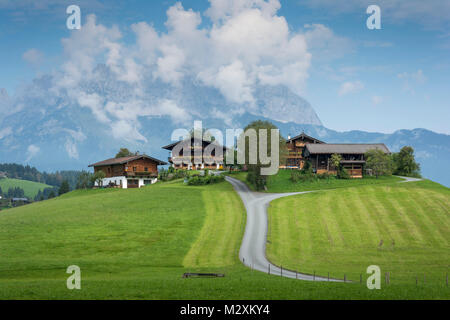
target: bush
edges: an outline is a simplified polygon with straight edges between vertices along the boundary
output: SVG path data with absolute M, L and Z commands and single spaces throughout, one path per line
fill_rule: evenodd
M 326 172 L 325 173 L 319 174 L 317 174 L 317 178 L 320 180 L 330 179 L 331 176 L 332 175 Z
M 178 179 L 189 177 L 189 174 L 187 170 L 177 169 L 176 171 L 174 168 L 170 167 L 169 170 L 162 169 L 159 173 L 159 180 L 164 181 L 170 181 Z
M 350 176 L 348 172 L 345 168 L 341 168 L 338 172 L 338 178 L 341 179 L 350 179 Z
M 298 182 L 307 182 L 316 180 L 318 178 L 312 173 L 312 169 L 309 169 L 305 170 L 292 170 L 290 180 L 295 183 Z
M 220 175 L 210 175 L 206 176 L 193 176 L 189 178 L 188 177 L 187 184 L 192 186 L 205 185 L 218 183 L 224 181 L 224 176 Z

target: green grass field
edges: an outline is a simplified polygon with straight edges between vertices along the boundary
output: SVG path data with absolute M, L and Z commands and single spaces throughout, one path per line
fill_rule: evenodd
M 379 265 L 383 274 L 390 271 L 391 284 L 400 285 L 415 284 L 415 277 L 421 284 L 424 279 L 428 285 L 443 288 L 446 298 L 450 297 L 449 289 L 444 287 L 446 275 L 449 271 L 450 259 L 450 190 L 429 180 L 420 182 L 384 185 L 371 185 L 324 191 L 279 199 L 272 202 L 269 211 L 269 232 L 267 250 L 268 258 L 274 263 L 289 269 L 326 276 L 329 272 L 332 277 L 343 279 L 345 273 L 348 279 L 359 281 L 360 273 L 364 275 L 369 265 Z
M 269 176 L 267 180 L 267 193 L 279 193 L 298 192 L 315 190 L 319 190 L 351 187 L 356 186 L 393 183 L 402 181 L 401 178 L 393 176 L 369 177 L 365 177 L 362 179 L 337 179 L 333 177 L 329 179 L 320 180 L 309 182 L 299 182 L 295 183 L 290 180 L 291 170 L 279 170 L 277 174 L 272 176 Z M 232 177 L 240 180 L 244 182 L 253 190 L 255 190 L 254 186 L 246 181 L 247 173 L 245 172 L 241 172 L 230 175 Z
M 354 284 L 307 282 L 273 276 L 251 270 L 243 266 L 238 259 L 238 252 L 244 229 L 245 213 L 242 203 L 230 184 L 225 182 L 214 185 L 193 187 L 176 182 L 161 183 L 140 189 L 124 190 L 120 189 L 76 191 L 57 198 L 0 212 L 0 299 L 387 299 L 405 299 L 448 298 L 448 292 L 444 288 L 430 285 L 395 284 L 376 291 L 368 290 L 364 285 Z M 74 264 L 80 266 L 82 278 L 81 290 L 70 290 L 66 289 L 67 267 Z M 183 272 L 216 272 L 225 273 L 225 278 L 209 279 L 182 279 Z
M 23 189 L 25 193 L 25 196 L 32 199 L 36 196 L 40 189 L 41 190 L 42 190 L 46 188 L 50 188 L 51 186 L 41 183 L 34 182 L 32 181 L 15 179 L 3 178 L 5 179 L 0 179 L 0 188 L 2 189 L 3 193 L 7 193 L 9 188 L 12 188 L 19 187 Z

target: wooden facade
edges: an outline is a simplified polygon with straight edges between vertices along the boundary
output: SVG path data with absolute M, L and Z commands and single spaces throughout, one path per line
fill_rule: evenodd
M 190 170 L 211 169 L 213 170 L 222 169 L 224 165 L 224 157 L 227 151 L 226 147 L 219 145 L 214 146 L 212 142 L 200 139 L 189 138 L 163 147 L 162 148 L 171 152 L 171 153 L 168 159 L 172 166 L 176 169 Z M 221 150 L 222 154 L 216 154 L 217 149 Z
M 389 149 L 383 144 L 325 144 L 321 145 L 307 145 L 304 152 L 304 156 L 311 162 L 314 172 L 318 174 L 325 173 L 335 174 L 338 172 L 331 162 L 331 157 L 334 153 L 340 155 L 342 159 L 340 165 L 348 171 L 351 178 L 362 178 L 363 176 L 364 166 L 366 162 L 365 155 L 366 152 L 372 149 L 378 149 L 386 153 L 390 153 Z
M 367 151 L 371 149 L 378 149 L 386 153 L 390 153 L 389 149 L 383 144 L 328 144 L 303 133 L 293 138 L 288 137 L 287 144 L 288 153 L 286 157 L 286 162 L 279 168 L 286 169 L 302 169 L 306 161 L 310 162 L 315 173 L 320 174 L 324 173 L 337 174 L 337 170 L 332 164 L 330 159 L 333 154 L 339 154 L 342 158 L 340 165 L 347 170 L 350 176 L 354 178 L 362 178 L 364 170 L 365 160 L 364 156 Z
M 158 165 L 164 165 L 168 164 L 164 162 L 146 155 L 138 155 L 119 158 L 111 158 L 88 166 L 94 168 L 94 173 L 101 171 L 103 171 L 105 175 L 103 186 L 106 184 L 124 188 L 136 188 L 153 182 L 158 175 Z
M 288 137 L 286 144 L 288 151 L 285 164 L 280 166 L 280 168 L 298 169 L 302 169 L 306 160 L 304 156 L 304 150 L 307 144 L 323 144 L 324 142 L 309 136 L 303 133 L 293 138 Z

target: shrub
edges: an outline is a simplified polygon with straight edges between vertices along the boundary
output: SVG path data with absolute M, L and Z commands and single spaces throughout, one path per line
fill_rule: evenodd
M 342 167 L 339 171 L 338 174 L 338 178 L 341 179 L 350 179 L 350 175 L 346 169 Z
M 329 173 L 325 172 L 326 173 L 318 174 L 317 173 L 317 178 L 320 180 L 330 179 L 330 175 L 331 176 Z
M 210 175 L 206 176 L 193 176 L 189 178 L 188 177 L 187 184 L 192 186 L 213 184 L 218 183 L 224 181 L 224 176 L 220 175 Z

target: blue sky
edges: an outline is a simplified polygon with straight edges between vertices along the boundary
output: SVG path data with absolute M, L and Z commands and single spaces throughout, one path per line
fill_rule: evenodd
M 268 4 L 272 22 L 283 16 L 289 28 L 289 38 L 298 35 L 306 39 L 307 47 L 299 49 L 299 63 L 302 69 L 293 73 L 297 80 L 289 79 L 291 72 L 279 77 L 281 82 L 290 86 L 311 103 L 325 126 L 340 131 L 358 129 L 367 131 L 390 132 L 401 129 L 426 128 L 437 132 L 450 134 L 449 124 L 450 114 L 450 1 L 416 1 L 382 0 L 378 1 L 352 0 L 283 1 L 271 0 Z M 161 35 L 167 32 L 167 12 L 177 1 L 66 1 L 44 0 L 36 2 L 27 0 L 23 1 L 0 0 L 0 88 L 5 88 L 11 97 L 17 95 L 20 88 L 41 75 L 58 71 L 73 57 L 63 44 L 62 39 L 72 39 L 74 31 L 66 28 L 66 7 L 70 4 L 78 4 L 81 9 L 83 26 L 89 14 L 95 14 L 97 25 L 102 25 L 109 29 L 116 27 L 121 33 L 120 44 L 130 52 L 136 47 L 137 35 L 132 25 L 143 21 Z M 216 24 L 222 23 L 227 9 L 221 6 L 221 0 L 184 0 L 177 13 L 192 12 L 200 17 L 202 23 L 196 27 L 207 32 Z M 368 30 L 366 26 L 366 9 L 369 4 L 377 4 L 381 7 L 382 30 Z M 246 99 L 251 88 L 232 88 L 211 82 L 233 100 Z M 232 0 L 237 11 L 255 7 L 264 12 L 264 0 Z M 279 68 L 295 66 L 292 49 L 285 65 L 280 57 Z M 274 37 L 277 33 L 262 30 L 260 35 L 263 43 L 265 36 Z M 179 35 L 171 40 L 174 45 L 184 40 Z M 211 12 L 211 3 L 215 4 L 216 21 Z M 180 50 L 192 50 L 187 45 L 183 45 Z M 233 64 L 232 70 L 239 70 L 239 65 Z M 201 69 L 200 60 L 195 67 Z M 233 10 L 229 15 L 238 15 Z M 272 60 L 277 60 L 275 51 Z M 244 69 L 248 60 L 243 60 Z

